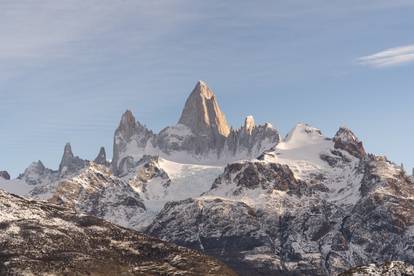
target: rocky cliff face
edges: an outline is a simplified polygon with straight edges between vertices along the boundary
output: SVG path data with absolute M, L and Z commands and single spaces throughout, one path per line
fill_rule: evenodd
M 134 162 L 138 161 L 141 158 L 151 145 L 151 141 L 154 139 L 155 135 L 144 126 L 137 122 L 131 111 L 126 111 L 122 116 L 119 127 L 115 130 L 112 165 L 113 172 L 117 175 L 124 173 L 131 167 L 134 166 Z
M 99 152 L 96 158 L 94 159 L 94 163 L 101 165 L 108 166 L 109 168 L 110 164 L 107 160 L 105 148 L 103 147 L 101 147 Z
M 188 98 L 186 102 L 180 118 L 177 124 L 182 124 L 190 128 L 191 131 L 196 134 L 202 136 L 209 136 L 213 137 L 219 135 L 226 138 L 230 133 L 230 129 L 228 125 L 224 114 L 221 110 L 214 94 L 204 81 L 199 81 Z
M 79 275 L 236 275 L 232 271 L 217 261 L 211 258 L 190 250 L 178 247 L 118 226 L 90 216 L 80 216 L 67 209 L 62 208 L 42 202 L 29 201 L 6 193 L 0 189 L 0 275 L 71 275 L 75 273 Z
M 239 129 L 235 130 L 229 128 L 224 114 L 221 110 L 214 94 L 205 83 L 199 81 L 187 100 L 177 125 L 165 128 L 158 134 L 154 134 L 136 121 L 131 112 L 126 112 L 121 119 L 120 125 L 115 133 L 114 146 L 114 157 L 112 162 L 113 170 L 118 176 L 123 174 L 145 155 L 157 155 L 176 162 L 210 165 L 225 164 L 237 160 L 255 158 L 263 152 L 278 143 L 280 139 L 278 131 L 269 124 L 256 126 L 253 117 L 249 116 L 246 120 L 245 125 Z
M 366 153 L 364 148 L 362 142 L 358 140 L 358 139 L 352 131 L 346 128 L 342 127 L 341 127 L 336 134 L 333 140 L 334 140 L 335 144 L 335 148 L 341 149 L 346 151 L 352 155 L 356 157 L 361 158 L 365 157 Z
M 340 276 L 359 276 L 357 275 L 374 276 L 380 275 L 385 276 L 397 276 L 410 275 L 414 275 L 414 266 L 403 262 L 394 261 L 392 262 L 387 262 L 383 264 L 372 264 L 364 266 L 357 267 L 340 274 Z
M 74 156 L 70 143 L 67 143 L 64 148 L 64 152 L 59 168 L 59 173 L 61 177 L 71 174 L 75 173 L 81 169 L 86 166 L 86 161 L 81 159 L 77 156 Z

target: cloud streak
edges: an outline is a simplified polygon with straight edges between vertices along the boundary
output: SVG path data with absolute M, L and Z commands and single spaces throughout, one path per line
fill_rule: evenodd
M 381 68 L 401 65 L 414 62 L 414 44 L 410 45 L 399 47 L 387 49 L 383 51 L 370 55 L 358 58 L 358 64 L 364 65 L 376 68 Z

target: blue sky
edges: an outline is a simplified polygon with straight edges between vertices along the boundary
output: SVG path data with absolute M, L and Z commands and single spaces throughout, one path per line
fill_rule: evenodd
M 1 0 L 0 6 L 0 169 L 7 169 L 15 176 L 32 162 L 39 159 L 52 168 L 57 168 L 65 142 L 71 142 L 74 152 L 84 158 L 93 159 L 103 144 L 111 156 L 113 133 L 125 109 L 131 109 L 138 120 L 156 131 L 177 121 L 186 98 L 199 78 L 205 80 L 215 92 L 230 124 L 240 126 L 245 116 L 253 114 L 257 122 L 270 122 L 285 135 L 297 122 L 306 122 L 321 129 L 329 137 L 342 125 L 348 126 L 363 140 L 368 151 L 377 154 L 384 154 L 397 163 L 404 162 L 407 168 L 414 166 L 414 76 L 414 4 L 413 0 L 283 1 L 205 1 L 183 0 L 156 1 L 108 0 L 42 0 Z

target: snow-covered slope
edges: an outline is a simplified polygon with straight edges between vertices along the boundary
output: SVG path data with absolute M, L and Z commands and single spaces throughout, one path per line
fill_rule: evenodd
M 402 260 L 414 263 L 414 232 L 414 184 L 399 167 L 384 158 L 365 154 L 362 145 L 350 130 L 341 128 L 333 139 L 325 138 L 318 129 L 299 123 L 283 141 L 256 160 L 237 162 L 226 166 L 223 174 L 216 179 L 210 190 L 197 198 L 167 204 L 146 231 L 161 238 L 204 251 L 225 261 L 242 274 L 302 273 L 309 275 L 336 274 L 352 267 L 377 261 Z M 354 139 L 339 139 L 345 135 Z
M 144 156 L 136 165 L 136 167 L 130 169 L 128 173 L 120 178 L 126 183 L 136 192 L 140 195 L 146 208 L 141 224 L 135 229 L 142 229 L 152 222 L 155 217 L 168 201 L 175 201 L 198 196 L 209 189 L 215 178 L 223 171 L 223 167 L 217 166 L 211 166 L 187 164 L 183 164 L 170 161 L 154 156 Z
M 337 135 L 332 139 L 323 136 L 320 130 L 305 124 L 300 123 L 287 135 L 288 136 L 271 151 L 265 153 L 260 159 L 266 162 L 282 164 L 288 165 L 293 172 L 296 178 L 307 182 L 311 187 L 317 185 L 326 190 L 325 199 L 342 204 L 354 204 L 358 201 L 360 197 L 358 189 L 364 173 L 360 170 L 360 159 L 354 156 L 349 152 L 339 149 L 334 141 L 344 134 L 342 127 Z

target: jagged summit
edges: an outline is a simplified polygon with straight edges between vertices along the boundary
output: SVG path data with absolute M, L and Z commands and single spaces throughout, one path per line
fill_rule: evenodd
M 71 145 L 70 143 L 66 143 L 65 148 L 64 146 L 64 151 L 59 168 L 60 173 L 62 171 L 64 166 L 68 164 L 74 157 L 72 150 Z
M 205 82 L 199 80 L 185 103 L 181 116 L 176 125 L 165 127 L 157 135 L 138 122 L 128 109 L 123 115 L 114 137 L 114 149 L 112 161 L 112 169 L 115 175 L 122 175 L 135 166 L 138 161 L 145 155 L 158 155 L 168 160 L 184 163 L 192 163 L 208 165 L 225 164 L 232 161 L 254 158 L 258 156 L 264 151 L 276 145 L 280 141 L 279 132 L 269 124 L 261 125 L 256 125 L 253 116 L 247 117 L 243 126 L 238 129 L 230 129 L 225 117 L 218 104 L 215 95 Z
M 106 157 L 106 152 L 104 147 L 101 147 L 97 157 L 95 158 L 94 162 L 98 164 L 105 165 L 108 163 Z
M 64 148 L 64 152 L 59 168 L 59 173 L 61 176 L 75 172 L 84 167 L 86 163 L 86 161 L 81 159 L 77 156 L 74 156 L 70 143 L 67 143 Z
M 178 123 L 185 125 L 191 129 L 193 133 L 204 135 L 217 134 L 226 137 L 230 134 L 230 130 L 224 114 L 221 110 L 216 100 L 216 98 L 212 90 L 211 91 L 204 81 L 198 81 L 195 87 L 186 102 Z
M 154 136 L 153 132 L 149 130 L 143 125 L 140 124 L 135 118 L 131 111 L 127 110 L 122 116 L 118 127 L 115 132 L 114 139 L 113 153 L 112 166 L 114 172 L 117 176 L 120 172 L 119 170 L 120 162 L 125 156 L 122 155 L 126 151 L 129 144 L 133 143 L 135 148 L 144 149 L 146 146 Z
M 358 158 L 363 158 L 366 154 L 363 144 L 349 128 L 344 127 L 340 127 L 340 128 L 334 137 L 333 140 L 335 144 L 335 148 L 338 148 L 347 151 L 352 155 Z

